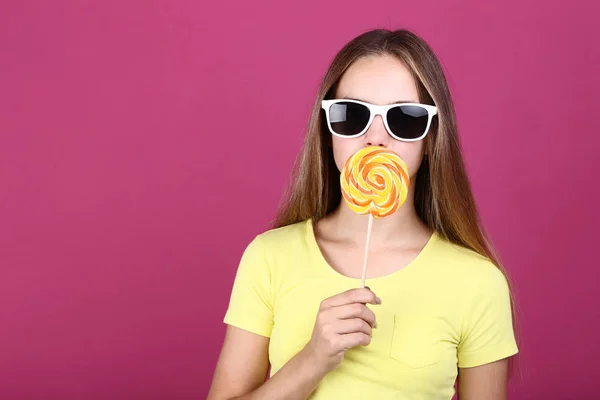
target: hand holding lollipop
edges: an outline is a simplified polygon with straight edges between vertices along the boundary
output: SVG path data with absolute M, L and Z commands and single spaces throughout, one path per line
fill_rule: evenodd
M 341 172 L 340 179 L 342 195 L 349 207 L 358 214 L 369 214 L 369 218 L 362 276 L 361 288 L 365 286 L 367 258 L 373 220 L 375 218 L 381 218 L 392 214 L 405 202 L 410 184 L 410 179 L 406 163 L 393 151 L 378 146 L 369 146 L 358 151 L 348 159 Z

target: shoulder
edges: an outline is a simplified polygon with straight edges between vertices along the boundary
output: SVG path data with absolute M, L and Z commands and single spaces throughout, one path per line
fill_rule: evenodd
M 312 226 L 310 220 L 307 220 L 282 227 L 270 229 L 255 236 L 255 237 L 247 247 L 252 251 L 261 253 L 266 257 L 281 254 L 289 254 L 298 249 L 303 249 L 308 245 L 310 236 L 309 231 Z
M 243 253 L 238 270 L 245 271 L 252 276 L 264 275 L 269 277 L 273 281 L 285 271 L 289 271 L 297 262 L 308 255 L 310 248 L 310 238 L 308 229 L 312 228 L 309 220 L 282 227 L 268 230 L 255 236 L 253 240 L 247 245 Z
M 268 230 L 258 235 L 257 237 L 261 242 L 271 244 L 277 244 L 288 243 L 290 240 L 295 241 L 305 238 L 310 224 L 310 220 L 307 220 L 285 226 Z
M 491 259 L 463 246 L 453 243 L 436 234 L 435 256 L 439 261 L 438 265 L 443 266 L 444 270 L 451 276 L 450 279 L 460 286 L 471 292 L 478 287 L 483 287 L 503 291 L 508 289 L 508 285 L 506 277 L 502 271 Z
M 303 243 L 307 240 L 308 231 L 311 227 L 310 220 L 306 220 L 278 228 L 270 229 L 256 236 L 253 242 L 259 242 L 263 248 L 268 248 L 272 250 L 281 249 L 287 249 L 299 243 Z

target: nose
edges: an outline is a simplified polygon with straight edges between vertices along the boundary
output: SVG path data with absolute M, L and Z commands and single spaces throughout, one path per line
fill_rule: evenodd
M 365 144 L 367 146 L 377 146 L 386 147 L 389 143 L 390 137 L 386 130 L 383 120 L 381 115 L 376 115 L 371 125 L 367 131 L 364 136 Z

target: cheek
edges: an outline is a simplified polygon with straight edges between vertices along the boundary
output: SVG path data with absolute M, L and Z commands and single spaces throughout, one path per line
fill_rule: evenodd
M 423 158 L 423 153 L 418 153 L 415 158 L 410 160 L 410 163 L 408 164 L 411 181 L 414 181 L 414 179 L 421 165 Z
M 339 171 L 342 170 L 346 162 L 353 154 L 364 146 L 364 144 L 359 138 L 349 139 L 344 139 L 334 136 L 333 135 L 332 142 L 333 152 L 335 163 Z
M 406 162 L 410 176 L 412 181 L 416 175 L 421 164 L 423 159 L 424 152 L 423 141 L 415 142 L 403 142 L 397 141 L 391 146 L 391 150 L 395 151 Z

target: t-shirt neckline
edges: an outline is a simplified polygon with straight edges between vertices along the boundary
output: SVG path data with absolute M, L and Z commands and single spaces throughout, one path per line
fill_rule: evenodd
M 323 255 L 316 238 L 312 220 L 310 218 L 305 221 L 306 235 L 309 251 L 311 254 L 311 258 L 317 261 L 318 267 L 337 279 L 348 281 L 355 283 L 361 281 L 360 277 L 355 278 L 343 274 L 335 270 L 327 261 Z M 426 260 L 430 252 L 438 238 L 437 232 L 434 231 L 424 246 L 415 258 L 402 268 L 388 274 L 374 277 L 367 277 L 367 282 L 377 282 L 396 279 L 397 277 L 402 276 L 415 269 Z

